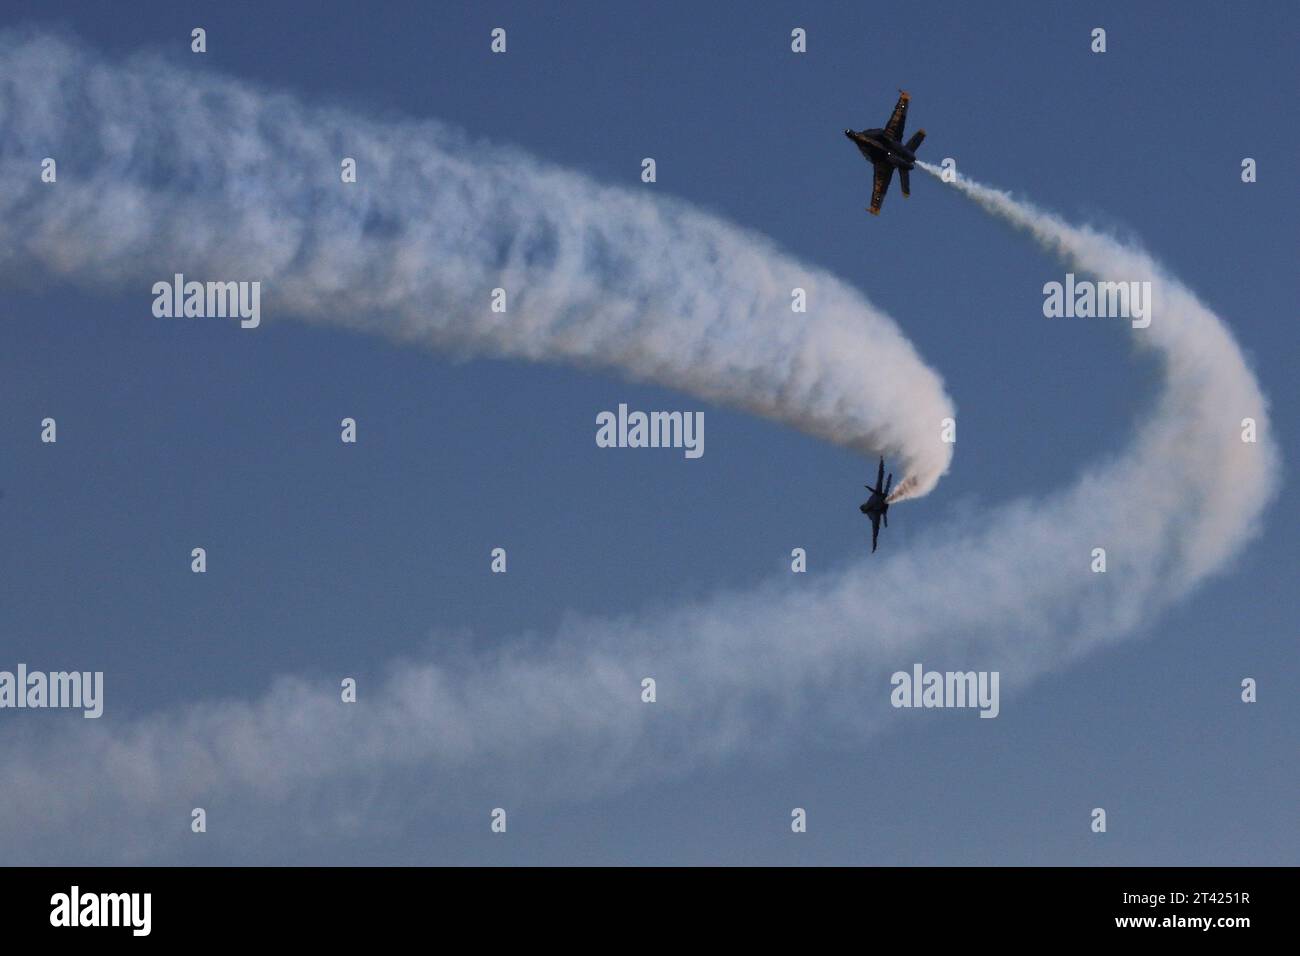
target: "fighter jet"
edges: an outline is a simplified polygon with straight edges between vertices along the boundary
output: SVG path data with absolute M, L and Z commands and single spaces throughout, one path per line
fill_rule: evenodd
M 884 129 L 867 129 L 857 132 L 846 128 L 843 133 L 857 145 L 863 156 L 873 165 L 874 179 L 871 203 L 867 210 L 874 215 L 878 214 L 895 169 L 898 169 L 902 192 L 905 197 L 910 196 L 910 171 L 914 168 L 916 151 L 926 135 L 924 129 L 919 130 L 903 145 L 902 140 L 910 95 L 900 89 L 900 95 L 890 119 Z
M 884 480 L 884 462 L 882 457 L 880 461 L 876 486 L 864 485 L 872 493 L 869 499 L 860 506 L 860 512 L 869 517 L 872 523 L 872 553 L 876 552 L 878 532 L 882 521 L 888 527 L 887 514 L 889 507 L 888 498 L 892 484 L 892 472 L 889 476 L 887 481 Z

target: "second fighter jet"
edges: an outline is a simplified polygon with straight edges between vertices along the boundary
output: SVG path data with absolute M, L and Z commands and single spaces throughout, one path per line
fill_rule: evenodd
M 910 95 L 902 90 L 891 117 L 883 129 L 867 129 L 857 132 L 846 128 L 843 133 L 855 143 L 864 157 L 873 164 L 874 176 L 871 204 L 866 210 L 877 216 L 894 172 L 898 170 L 903 196 L 910 196 L 910 172 L 915 166 L 915 152 L 926 135 L 924 129 L 919 130 L 904 144 L 902 140 Z

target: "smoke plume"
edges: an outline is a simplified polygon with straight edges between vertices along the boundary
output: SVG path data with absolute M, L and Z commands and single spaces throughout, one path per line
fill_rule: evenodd
M 954 413 L 937 374 L 924 364 L 892 320 L 845 282 L 779 251 L 769 240 L 643 188 L 609 188 L 511 149 L 479 143 L 435 122 L 380 122 L 259 91 L 224 77 L 176 68 L 147 55 L 116 66 L 60 39 L 11 35 L 0 38 L 0 165 L 7 187 L 0 197 L 0 266 L 20 275 L 35 266 L 79 283 L 138 291 L 147 307 L 150 286 L 182 272 L 188 279 L 261 281 L 266 320 L 289 316 L 353 327 L 444 350 L 602 367 L 752 412 L 849 448 L 898 458 L 914 497 L 930 490 L 950 465 L 951 447 L 940 440 L 941 421 Z M 57 160 L 57 184 L 42 183 L 37 174 L 44 156 Z M 341 182 L 341 160 L 356 160 L 357 182 Z M 794 289 L 806 291 L 807 312 L 792 311 Z M 492 311 L 493 289 L 504 289 L 506 312 Z

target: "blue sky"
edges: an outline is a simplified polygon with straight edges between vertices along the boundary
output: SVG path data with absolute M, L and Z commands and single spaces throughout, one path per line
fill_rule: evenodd
M 1294 5 L 1260 4 L 1246 17 L 1211 4 L 1088 4 L 1046 13 L 1040 5 L 831 6 L 565 5 L 562 14 L 529 6 L 141 4 L 129 19 L 107 5 L 9 3 L 0 25 L 62 27 L 113 60 L 140 49 L 168 50 L 177 63 L 380 117 L 435 118 L 606 182 L 675 195 L 755 231 L 867 292 L 942 375 L 959 411 L 960 433 L 952 471 L 928 498 L 897 507 L 881 548 L 894 553 L 998 503 L 1052 491 L 1127 443 L 1159 383 L 1113 325 L 1045 321 L 1040 286 L 1065 271 L 1025 240 L 918 173 L 910 200 L 893 190 L 879 219 L 866 216 L 870 172 L 840 130 L 883 125 L 900 85 L 913 93 L 909 127 L 929 130 L 921 157 L 941 161 L 1074 219 L 1135 237 L 1231 325 L 1272 403 L 1271 427 L 1286 459 L 1296 437 L 1295 216 Z M 568 615 L 613 616 L 747 588 L 786 571 L 790 547 L 807 547 L 813 573 L 859 557 L 870 534 L 856 509 L 870 465 L 853 453 L 737 411 L 709 406 L 706 455 L 610 453 L 594 446 L 594 414 L 608 407 L 704 408 L 680 393 L 569 367 L 443 356 L 328 327 L 269 321 L 253 335 L 222 324 L 153 322 L 142 290 L 90 291 L 41 275 L 5 276 L 0 524 L 0 664 L 105 670 L 114 721 L 208 700 L 258 697 L 283 673 L 378 682 L 388 661 L 458 637 L 478 647 L 546 639 Z M 895 722 L 884 734 L 844 741 L 805 727 L 797 745 L 760 759 L 742 755 L 578 799 L 520 801 L 507 840 L 493 838 L 478 807 L 420 807 L 399 825 L 323 835 L 294 828 L 291 806 L 251 810 L 277 839 L 259 847 L 228 833 L 170 846 L 160 861 L 450 863 L 1252 864 L 1297 862 L 1295 502 L 1285 487 L 1246 552 L 1154 625 L 1007 698 L 996 722 L 943 712 Z M 346 449 L 336 438 L 344 414 L 361 422 L 362 445 Z M 1087 810 L 1101 804 L 1112 818 L 1105 838 L 1088 832 Z M 810 832 L 794 838 L 787 824 L 791 806 L 809 808 Z M 509 575 L 487 574 L 489 548 L 509 547 Z M 34 440 L 44 415 L 60 420 L 56 448 Z M 213 570 L 189 574 L 188 552 L 205 545 Z M 509 54 L 489 55 L 491 27 L 509 29 Z M 188 53 L 189 29 L 206 27 L 210 53 Z M 1238 702 L 1243 676 L 1260 680 L 1259 704 Z M 808 29 L 808 54 L 789 53 L 792 27 Z M 659 163 L 655 187 L 637 182 L 645 155 Z M 1107 29 L 1108 53 L 1088 52 L 1092 27 Z M 1240 183 L 1244 156 L 1259 161 L 1259 182 Z M 60 720 L 64 715 L 7 713 L 2 720 Z M 75 839 L 50 854 L 76 862 Z

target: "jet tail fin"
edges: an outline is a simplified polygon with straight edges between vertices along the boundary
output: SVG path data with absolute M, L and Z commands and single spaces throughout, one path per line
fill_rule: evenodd
M 920 145 L 926 136 L 926 131 L 923 129 L 916 131 L 906 144 L 906 148 L 910 151 L 914 153 Z
M 902 193 L 905 197 L 910 197 L 910 179 L 909 170 L 900 168 L 899 171 L 900 185 Z

